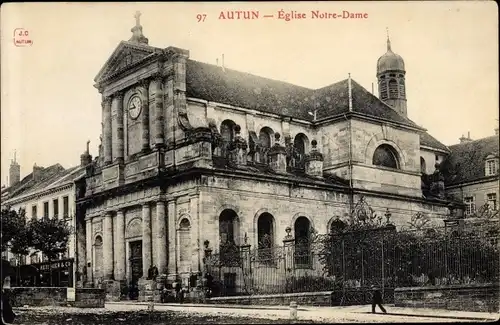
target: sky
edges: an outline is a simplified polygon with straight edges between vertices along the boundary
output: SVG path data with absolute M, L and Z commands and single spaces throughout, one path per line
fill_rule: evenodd
M 494 135 L 494 128 L 498 127 L 498 9 L 495 2 L 478 1 L 408 2 L 385 2 L 266 2 L 238 3 L 221 2 L 175 3 L 8 3 L 1 6 L 1 184 L 6 184 L 9 165 L 15 151 L 21 167 L 21 178 L 30 173 L 34 164 L 46 167 L 59 162 L 65 168 L 77 165 L 89 139 L 91 155 L 96 156 L 101 129 L 101 96 L 93 86 L 95 76 L 120 42 L 131 37 L 137 10 L 141 12 L 141 25 L 150 45 L 162 48 L 174 46 L 189 50 L 191 59 L 214 64 L 224 56 L 225 67 L 312 88 L 319 88 L 347 78 L 349 72 L 354 80 L 370 91 L 374 82 L 376 94 L 376 61 L 386 50 L 386 33 L 388 28 L 393 51 L 405 60 L 408 116 L 446 145 L 456 144 L 460 136 L 469 132 L 472 139 Z M 260 18 L 253 20 L 219 20 L 220 11 L 247 10 L 258 11 Z M 311 11 L 335 13 L 349 12 L 367 14 L 364 19 L 311 19 Z M 14 45 L 13 37 L 15 28 L 24 28 L 32 45 L 20 47 Z M 306 18 L 287 21 L 278 18 L 279 10 L 306 14 Z M 262 18 L 272 14 L 275 18 Z

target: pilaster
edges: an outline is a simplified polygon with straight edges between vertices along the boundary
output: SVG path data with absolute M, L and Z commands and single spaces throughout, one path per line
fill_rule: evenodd
M 124 121 L 123 114 L 124 116 L 123 101 L 123 96 L 124 98 L 123 92 L 118 92 L 115 96 L 117 115 L 116 119 L 117 131 L 117 146 L 115 158 L 115 161 L 119 163 L 123 163 L 124 159 Z
M 168 272 L 169 278 L 175 278 L 177 274 L 177 257 L 176 250 L 177 252 L 176 241 L 176 204 L 174 200 L 168 202 L 168 206 L 167 210 L 168 216 Z
M 191 267 L 194 272 L 201 272 L 200 257 L 199 227 L 198 204 L 198 195 L 194 195 L 190 197 L 190 213 L 192 221 L 191 230 L 191 245 L 192 249 L 191 256 L 192 256 L 191 261 Z
M 111 97 L 103 97 L 103 119 L 104 133 L 103 137 L 104 143 L 104 163 L 109 165 L 112 161 L 112 136 L 111 113 Z
M 104 279 L 108 280 L 113 278 L 113 223 L 112 216 L 111 212 L 106 212 L 103 218 L 103 234 L 102 238 L 103 242 L 103 271 Z
M 93 275 L 92 268 L 93 270 L 92 261 L 92 249 L 93 245 L 92 240 L 92 219 L 88 217 L 85 221 L 86 225 L 86 271 L 87 269 L 86 284 L 87 286 L 91 283 L 93 282 Z
M 118 210 L 115 217 L 115 221 L 114 252 L 115 261 L 114 274 L 114 280 L 121 281 L 125 280 L 126 272 L 126 265 L 125 258 L 126 260 L 125 243 L 125 215 L 123 210 Z
M 155 226 L 154 245 L 156 249 L 157 254 L 156 259 L 156 265 L 160 274 L 167 274 L 167 233 L 165 215 L 165 202 L 159 200 L 156 204 L 156 216 L 155 220 L 156 224 Z
M 155 125 L 154 144 L 156 148 L 165 146 L 164 133 L 164 125 L 163 92 L 163 76 L 157 75 L 154 79 L 156 92 L 155 95 L 155 116 L 154 127 Z
M 142 152 L 146 152 L 150 150 L 150 141 L 149 118 L 149 83 L 150 83 L 149 79 L 141 80 L 141 86 L 143 87 L 142 106 L 143 104 L 142 111 L 141 123 L 142 125 Z
M 142 241 L 143 271 L 143 277 L 147 278 L 149 268 L 152 266 L 152 254 L 151 231 L 151 210 L 148 202 L 142 205 Z

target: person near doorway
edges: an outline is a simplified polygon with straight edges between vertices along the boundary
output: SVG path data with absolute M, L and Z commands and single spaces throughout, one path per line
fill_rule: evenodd
M 372 286 L 372 313 L 376 313 L 375 309 L 377 304 L 383 313 L 387 313 L 385 308 L 383 306 L 383 299 L 382 294 L 380 290 L 376 285 Z

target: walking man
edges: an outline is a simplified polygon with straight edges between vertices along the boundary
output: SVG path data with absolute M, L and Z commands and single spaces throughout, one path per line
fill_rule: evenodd
M 385 309 L 382 304 L 383 302 L 382 293 L 381 295 L 380 289 L 376 286 L 373 285 L 372 288 L 372 313 L 376 313 L 375 309 L 377 304 L 383 313 L 387 313 Z

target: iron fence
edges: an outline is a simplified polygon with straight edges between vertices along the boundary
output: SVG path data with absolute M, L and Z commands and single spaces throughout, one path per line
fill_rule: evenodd
M 333 291 L 332 300 L 339 304 L 353 304 L 366 303 L 372 286 L 380 287 L 387 303 L 392 301 L 395 287 L 453 284 L 470 284 L 495 283 L 499 281 L 499 245 L 496 237 L 471 235 L 449 235 L 440 230 L 428 231 L 395 231 L 395 227 L 385 227 L 375 230 L 350 232 L 316 236 L 307 241 L 287 240 L 283 245 L 271 247 L 252 248 L 248 245 L 240 246 L 222 247 L 219 253 L 208 256 L 205 261 L 206 272 L 210 273 L 213 278 L 212 295 L 217 296 L 325 291 Z

